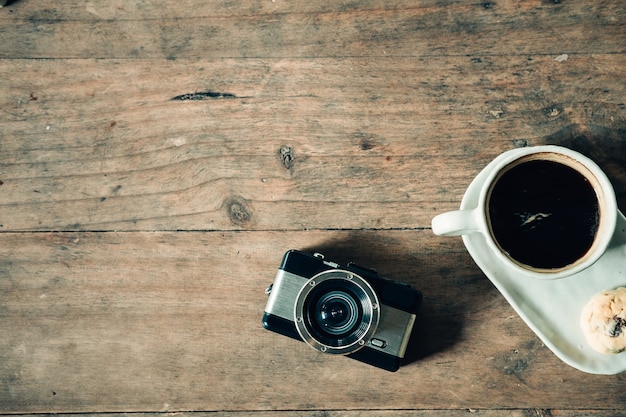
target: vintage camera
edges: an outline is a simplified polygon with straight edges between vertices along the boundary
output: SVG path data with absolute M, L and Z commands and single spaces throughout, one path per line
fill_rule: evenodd
M 350 263 L 344 266 L 325 260 L 322 254 L 309 254 L 291 249 L 284 256 L 273 284 L 267 290 L 269 296 L 262 322 L 266 329 L 303 341 L 321 352 L 333 354 L 342 354 L 389 371 L 397 371 L 405 353 L 422 297 L 421 293 L 407 285 L 379 277 L 376 272 Z

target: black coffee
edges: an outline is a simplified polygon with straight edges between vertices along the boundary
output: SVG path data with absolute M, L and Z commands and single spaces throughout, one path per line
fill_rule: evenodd
M 531 160 L 512 167 L 502 175 L 493 188 L 488 205 L 490 222 L 493 236 L 500 246 L 512 258 L 518 262 L 535 268 L 546 269 L 554 269 L 567 266 L 584 256 L 593 244 L 599 225 L 599 213 L 598 200 L 593 187 L 585 177 L 571 167 L 550 160 Z

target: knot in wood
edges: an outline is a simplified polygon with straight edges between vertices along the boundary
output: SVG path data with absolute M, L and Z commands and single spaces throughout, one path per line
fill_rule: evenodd
M 287 146 L 282 146 L 279 150 L 279 156 L 281 160 L 282 165 L 287 169 L 291 169 L 294 166 L 295 162 L 295 156 L 292 148 Z
M 226 206 L 228 215 L 232 223 L 239 225 L 244 225 L 249 223 L 252 219 L 251 211 L 248 207 L 246 200 L 238 196 L 235 196 L 228 200 Z
M 558 116 L 562 113 L 562 108 L 558 105 L 554 105 L 543 109 L 543 112 L 545 116 L 549 118 L 553 118 Z

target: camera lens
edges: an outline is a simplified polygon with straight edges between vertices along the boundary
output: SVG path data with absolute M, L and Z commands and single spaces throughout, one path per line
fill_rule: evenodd
M 308 282 L 301 290 L 297 297 L 294 311 L 296 326 L 303 340 L 318 350 L 329 353 L 347 354 L 359 349 L 372 337 L 378 324 L 379 316 L 378 300 L 370 285 L 362 278 L 348 271 L 332 270 L 323 272 L 312 278 Z
M 340 291 L 333 291 L 320 298 L 316 305 L 315 310 L 317 314 L 316 319 L 321 328 L 327 332 L 334 335 L 341 334 L 352 327 L 358 321 L 358 306 L 354 298 L 347 294 Z
M 317 327 L 321 331 L 333 336 L 342 335 L 350 331 L 359 320 L 362 315 L 362 309 L 360 309 L 354 295 L 338 289 L 330 292 L 320 297 L 309 317 L 312 321 L 312 325 Z

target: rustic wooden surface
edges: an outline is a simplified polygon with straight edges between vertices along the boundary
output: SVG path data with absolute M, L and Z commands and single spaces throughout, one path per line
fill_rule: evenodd
M 564 364 L 532 333 L 473 262 L 458 238 L 435 237 L 429 227 L 432 215 L 456 208 L 470 180 L 495 156 L 511 148 L 551 143 L 567 146 L 593 157 L 612 179 L 621 209 L 626 210 L 626 13 L 621 2 L 553 0 L 479 2 L 459 0 L 302 2 L 277 0 L 247 2 L 111 0 L 107 2 L 20 0 L 0 10 L 0 414 L 77 413 L 107 417 L 128 413 L 141 416 L 327 416 L 331 417 L 461 416 L 469 412 L 481 416 L 618 416 L 626 411 L 626 374 L 602 376 L 584 374 Z M 421 289 L 425 298 L 405 366 L 394 375 L 346 358 L 321 355 L 301 343 L 262 330 L 260 320 L 266 300 L 264 289 L 272 281 L 282 254 L 289 248 L 316 249 L 339 261 L 354 260 Z

